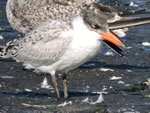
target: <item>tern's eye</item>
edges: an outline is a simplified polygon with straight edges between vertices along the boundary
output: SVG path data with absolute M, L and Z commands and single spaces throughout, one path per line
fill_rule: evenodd
M 99 29 L 101 27 L 97 24 L 92 24 L 91 27 L 95 29 Z

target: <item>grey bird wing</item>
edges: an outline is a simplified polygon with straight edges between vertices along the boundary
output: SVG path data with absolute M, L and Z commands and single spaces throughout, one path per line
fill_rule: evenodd
M 69 26 L 66 26 L 66 23 L 62 22 L 58 22 L 54 21 L 50 22 L 48 21 L 40 25 L 31 32 L 25 36 L 25 37 L 18 40 L 16 40 L 9 44 L 7 44 L 7 46 L 5 49 L 7 53 L 7 56 L 11 57 L 16 60 L 16 61 L 25 63 L 26 64 L 30 64 L 35 67 L 37 66 L 44 65 L 49 65 L 55 62 L 64 54 L 70 43 L 72 39 L 71 35 L 64 36 L 63 33 L 65 33 L 69 31 Z

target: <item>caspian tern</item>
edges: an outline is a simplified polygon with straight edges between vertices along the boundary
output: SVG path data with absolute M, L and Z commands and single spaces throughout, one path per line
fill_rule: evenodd
M 35 69 L 34 70 L 50 74 L 56 90 L 57 97 L 60 98 L 59 89 L 58 91 L 56 78 L 55 76 L 56 72 L 60 72 L 63 73 L 64 96 L 64 98 L 68 98 L 66 75 L 69 71 L 74 69 L 86 62 L 96 55 L 99 51 L 102 45 L 102 41 L 106 41 L 108 44 L 112 44 L 114 48 L 118 46 L 122 47 L 126 47 L 123 44 L 109 29 L 107 18 L 101 16 L 99 11 L 95 11 L 95 10 L 90 9 L 88 10 L 82 10 L 79 15 L 73 17 L 68 20 L 64 19 L 65 20 L 59 19 L 61 20 L 50 20 L 50 19 L 36 27 L 36 28 L 27 34 L 24 38 L 16 39 L 7 43 L 6 44 L 6 45 L 1 48 L 0 53 L 0 57 L 3 58 L 11 58 L 17 61 L 18 62 L 22 62 L 25 67 L 25 68 L 30 69 Z

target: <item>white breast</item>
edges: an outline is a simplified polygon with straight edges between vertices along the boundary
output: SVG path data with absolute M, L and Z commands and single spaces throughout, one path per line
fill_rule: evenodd
M 70 46 L 66 52 L 62 57 L 59 62 L 56 63 L 58 67 L 57 66 L 57 70 L 59 70 L 68 71 L 73 69 L 77 67 L 86 62 L 96 55 L 100 50 L 101 43 L 100 36 L 99 34 L 93 31 L 90 31 L 85 25 L 82 20 L 79 19 L 81 18 L 77 18 L 77 20 L 74 20 L 73 25 L 73 39 L 71 44 L 70 45 Z

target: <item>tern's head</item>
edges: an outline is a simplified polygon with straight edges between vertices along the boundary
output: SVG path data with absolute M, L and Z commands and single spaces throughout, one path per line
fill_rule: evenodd
M 100 34 L 100 38 L 112 48 L 116 50 L 115 51 L 119 52 L 118 51 L 117 45 L 118 46 L 125 47 L 123 43 L 121 42 L 119 38 L 112 33 L 111 32 L 109 29 L 109 25 L 108 24 L 107 18 L 102 16 L 101 14 L 102 13 L 96 10 L 89 10 L 87 11 L 83 10 L 81 15 L 85 24 L 91 31 L 95 31 L 96 33 Z
M 100 33 L 108 33 L 109 31 L 108 23 L 107 23 L 106 19 L 101 16 L 101 15 L 96 12 L 92 10 L 90 11 L 91 10 L 87 11 L 83 10 L 82 13 L 82 15 L 81 15 L 83 18 L 84 22 L 91 31 L 94 31 Z

